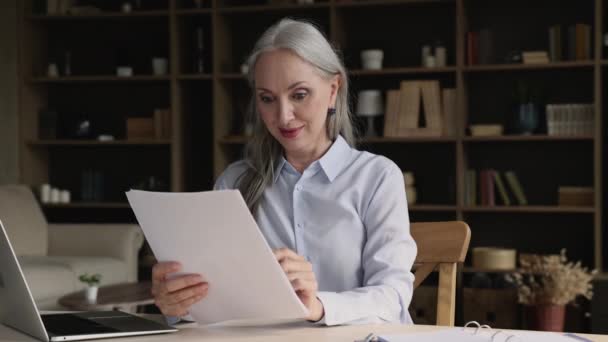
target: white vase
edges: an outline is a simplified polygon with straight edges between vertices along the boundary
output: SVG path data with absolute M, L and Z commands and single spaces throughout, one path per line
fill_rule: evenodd
M 86 298 L 88 303 L 96 303 L 97 300 L 98 288 L 97 286 L 90 286 L 86 288 L 85 293 Z

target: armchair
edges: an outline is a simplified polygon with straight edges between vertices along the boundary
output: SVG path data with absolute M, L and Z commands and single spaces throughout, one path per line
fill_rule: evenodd
M 43 310 L 61 309 L 57 301 L 62 295 L 79 290 L 85 286 L 78 281 L 78 276 L 83 273 L 101 273 L 103 285 L 137 281 L 138 252 L 144 241 L 143 234 L 137 225 L 127 224 L 48 224 L 37 201 L 29 188 L 21 185 L 0 186 L 0 217 L 6 229 L 38 307 Z

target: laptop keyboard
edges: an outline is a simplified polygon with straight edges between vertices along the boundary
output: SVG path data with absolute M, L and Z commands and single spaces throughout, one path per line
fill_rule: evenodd
M 55 336 L 86 335 L 105 333 L 121 332 L 119 330 L 82 318 L 72 314 L 54 314 L 52 315 L 42 315 L 41 318 L 48 333 Z

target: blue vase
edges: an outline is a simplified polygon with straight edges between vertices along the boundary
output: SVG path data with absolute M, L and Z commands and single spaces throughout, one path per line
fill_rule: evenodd
M 539 122 L 539 113 L 538 106 L 534 103 L 524 103 L 516 106 L 516 120 L 518 133 L 525 134 L 532 134 L 537 129 Z

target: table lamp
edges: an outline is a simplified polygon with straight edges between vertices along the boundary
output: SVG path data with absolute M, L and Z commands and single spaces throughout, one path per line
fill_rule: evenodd
M 378 136 L 374 126 L 374 118 L 383 114 L 383 101 L 382 92 L 379 90 L 363 90 L 358 93 L 356 112 L 358 116 L 367 117 L 367 127 L 365 135 L 369 137 Z

